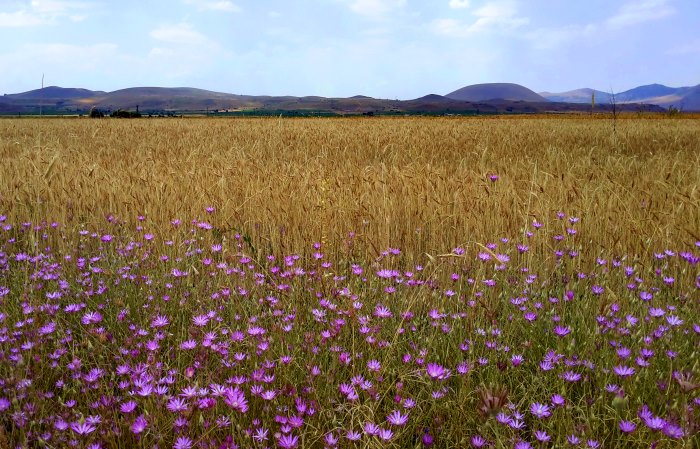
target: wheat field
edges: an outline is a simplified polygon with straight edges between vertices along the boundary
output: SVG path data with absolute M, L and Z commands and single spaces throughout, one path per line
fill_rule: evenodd
M 697 120 L 643 119 L 619 120 L 614 132 L 611 120 L 580 118 L 401 118 L 373 119 L 175 119 L 130 121 L 108 120 L 4 120 L 0 122 L 0 208 L 18 221 L 44 217 L 87 225 L 110 214 L 123 219 L 141 214 L 164 225 L 177 217 L 197 217 L 207 205 L 217 207 L 220 219 L 214 225 L 224 232 L 235 231 L 248 235 L 258 246 L 272 251 L 297 250 L 311 240 L 341 242 L 350 231 L 357 234 L 358 245 L 368 256 L 388 246 L 398 246 L 410 254 L 436 253 L 455 243 L 480 242 L 496 237 L 518 237 L 533 219 L 546 222 L 559 210 L 583 217 L 581 245 L 586 251 L 614 250 L 624 254 L 649 252 L 674 242 L 700 238 L 700 124 Z
M 223 119 L 2 119 L 0 128 L 0 447 L 160 448 L 494 448 L 700 448 L 700 121 L 690 118 L 542 117 L 443 118 Z

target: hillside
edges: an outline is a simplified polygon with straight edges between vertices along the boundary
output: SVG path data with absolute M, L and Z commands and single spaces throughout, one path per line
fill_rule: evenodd
M 533 91 L 521 85 L 510 83 L 488 83 L 486 84 L 479 84 L 466 86 L 461 88 L 446 95 L 446 97 L 454 100 L 471 101 L 507 100 L 512 101 L 541 102 L 547 102 L 547 99 L 539 95 Z
M 0 97 L 0 114 L 6 115 L 21 114 L 86 114 L 93 106 L 108 114 L 119 109 L 136 110 L 148 115 L 194 114 L 297 115 L 329 114 L 334 115 L 357 114 L 497 114 L 563 112 L 584 112 L 590 109 L 590 105 L 573 102 L 550 102 L 526 88 L 515 84 L 494 84 L 467 86 L 447 96 L 431 94 L 411 100 L 396 100 L 380 99 L 359 95 L 348 98 L 329 98 L 317 96 L 261 96 L 239 95 L 185 87 L 170 88 L 156 87 L 137 87 L 122 89 L 111 92 L 92 91 L 85 89 L 53 87 Z M 639 105 L 626 105 L 623 109 L 638 111 Z M 664 110 L 646 105 L 645 110 Z M 600 110 L 604 112 L 606 104 L 600 103 Z M 469 101 L 463 98 L 476 98 Z
M 557 102 L 582 103 L 591 104 L 592 95 L 595 94 L 595 101 L 598 103 L 605 102 L 605 103 L 609 102 L 610 94 L 602 91 L 589 88 L 583 88 L 560 93 L 542 92 L 538 94 L 550 101 Z
M 685 111 L 700 111 L 700 85 L 692 87 L 670 87 L 660 84 L 652 84 L 633 88 L 626 91 L 614 93 L 617 104 L 647 104 L 656 105 L 666 108 L 673 106 Z M 585 88 L 559 93 L 541 92 L 542 96 L 553 102 L 582 103 L 590 103 L 593 89 Z M 612 103 L 611 94 L 596 90 L 596 104 Z
M 39 100 L 44 99 L 49 100 L 58 99 L 65 100 L 74 99 L 91 98 L 106 94 L 106 92 L 98 91 L 92 91 L 87 89 L 77 88 L 64 88 L 56 86 L 50 86 L 42 89 L 38 89 L 21 93 L 5 95 L 6 97 L 15 100 Z

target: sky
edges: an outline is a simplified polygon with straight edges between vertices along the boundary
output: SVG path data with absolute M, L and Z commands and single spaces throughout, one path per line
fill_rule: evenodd
M 700 0 L 224 0 L 0 0 L 0 95 L 40 88 L 43 74 L 45 86 L 77 87 L 107 91 L 139 86 L 192 87 L 237 94 L 346 97 L 360 94 L 387 99 L 411 99 L 432 93 L 444 95 L 466 85 L 491 82 L 516 82 L 536 91 L 560 92 L 583 87 L 620 92 L 639 85 L 659 83 L 675 87 L 700 84 Z

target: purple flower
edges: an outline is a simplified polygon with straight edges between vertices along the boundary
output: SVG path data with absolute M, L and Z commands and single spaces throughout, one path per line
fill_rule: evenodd
M 481 448 L 486 446 L 487 442 L 482 436 L 478 435 L 475 435 L 471 437 L 471 443 L 474 448 Z
M 576 373 L 572 371 L 567 371 L 562 374 L 562 378 L 567 381 L 573 383 L 578 382 L 581 378 L 581 374 Z
M 392 312 L 386 307 L 382 305 L 377 305 L 375 309 L 374 315 L 379 318 L 388 318 L 392 317 Z
M 268 437 L 269 430 L 263 427 L 258 427 L 252 437 L 256 441 L 260 442 L 265 441 L 267 441 Z
M 281 436 L 278 440 L 278 444 L 281 448 L 286 449 L 292 449 L 298 446 L 298 437 L 291 434 L 286 434 Z
M 546 418 L 552 415 L 548 405 L 539 403 L 532 403 L 530 409 L 531 413 L 536 417 L 541 419 L 542 418 Z
M 565 398 L 562 396 L 558 394 L 554 394 L 553 396 L 552 394 L 551 400 L 552 404 L 557 407 L 561 407 L 564 406 L 565 402 Z
M 163 327 L 168 325 L 169 323 L 168 317 L 164 315 L 157 315 L 153 320 L 151 324 L 152 328 L 158 328 Z
M 73 431 L 79 435 L 85 435 L 90 433 L 97 429 L 96 428 L 96 427 L 86 422 L 81 423 L 77 422 L 73 422 L 70 426 Z
M 674 327 L 682 325 L 685 322 L 678 317 L 674 315 L 670 315 L 666 317 L 666 321 L 667 321 L 669 325 L 674 326 Z
M 188 405 L 185 399 L 177 397 L 172 397 L 168 402 L 166 406 L 169 411 L 173 413 L 183 411 L 187 409 Z
M 653 430 L 661 430 L 665 427 L 667 423 L 666 422 L 663 418 L 655 416 L 651 416 L 646 418 L 643 418 L 646 426 L 650 429 Z
M 511 420 L 509 424 L 510 427 L 516 430 L 521 430 L 525 428 L 526 426 L 524 421 L 517 419 L 511 419 Z
M 619 366 L 614 367 L 613 371 L 618 375 L 621 377 L 629 377 L 635 374 L 635 370 L 633 367 L 629 367 L 624 365 L 617 365 Z
M 542 442 L 546 442 L 550 441 L 551 437 L 548 435 L 546 431 L 539 430 L 535 432 L 535 437 L 538 441 Z
M 653 297 L 652 293 L 650 293 L 646 291 L 641 291 L 639 294 L 640 299 L 644 301 L 650 301 Z
M 371 371 L 373 371 L 377 372 L 381 369 L 381 365 L 379 361 L 375 359 L 371 359 L 367 364 L 367 368 Z
M 554 333 L 558 336 L 562 337 L 567 335 L 571 332 L 571 328 L 567 326 L 556 326 L 554 329 Z
M 361 433 L 357 431 L 351 430 L 349 430 L 346 434 L 346 438 L 351 441 L 358 441 L 360 438 L 361 440 Z
M 324 440 L 328 448 L 329 447 L 333 447 L 337 446 L 338 442 L 338 439 L 333 432 L 332 432 L 325 434 Z
M 127 401 L 129 402 L 122 403 L 120 406 L 120 410 L 121 412 L 126 414 L 130 413 L 136 408 L 137 404 L 136 402 L 132 401 Z
M 193 443 L 191 439 L 187 437 L 183 436 L 179 436 L 181 437 L 178 437 L 174 444 L 173 449 L 189 449 L 191 448 Z
M 433 379 L 442 380 L 446 379 L 450 376 L 450 372 L 440 365 L 435 363 L 429 363 L 427 366 L 426 371 L 429 377 Z
M 248 409 L 248 403 L 242 390 L 237 387 L 227 390 L 224 394 L 225 401 L 227 405 L 233 409 L 237 410 L 241 413 L 246 413 Z
M 387 421 L 391 424 L 397 426 L 402 426 L 406 424 L 408 420 L 408 414 L 404 415 L 402 415 L 400 411 L 396 410 L 394 410 L 391 414 L 387 416 Z
M 98 312 L 86 312 L 82 318 L 81 322 L 85 325 L 93 324 L 102 321 L 102 315 Z
M 366 422 L 364 426 L 364 430 L 366 434 L 371 435 L 376 435 L 378 434 L 380 430 L 379 426 L 373 423 L 369 422 Z
M 496 419 L 499 423 L 508 425 L 511 423 L 512 419 L 510 416 L 503 412 L 499 412 L 496 416 Z
M 431 447 L 434 442 L 434 437 L 429 433 L 429 429 L 426 428 L 422 436 L 421 440 L 423 445 L 427 447 Z
M 391 440 L 392 436 L 393 438 L 393 433 L 394 432 L 389 429 L 380 429 L 378 435 L 382 440 L 387 441 Z
M 636 426 L 633 422 L 629 421 L 621 420 L 619 424 L 619 427 L 621 431 L 625 433 L 629 433 L 633 432 L 636 428 Z
M 144 416 L 145 415 L 139 415 L 131 426 L 131 430 L 134 434 L 138 434 L 142 432 L 147 427 L 148 423 Z
M 664 434 L 670 438 L 675 439 L 679 439 L 684 437 L 685 433 L 681 427 L 671 423 L 666 422 L 668 423 L 664 426 L 662 430 Z

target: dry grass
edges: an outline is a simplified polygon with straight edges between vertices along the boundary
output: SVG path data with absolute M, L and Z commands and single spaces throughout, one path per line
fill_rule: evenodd
M 0 121 L 0 211 L 15 221 L 52 219 L 99 228 L 107 214 L 130 220 L 140 213 L 157 222 L 203 217 L 205 205 L 217 207 L 218 229 L 242 231 L 266 251 L 300 250 L 316 239 L 333 243 L 338 252 L 349 231 L 358 233 L 357 255 L 371 257 L 388 246 L 400 247 L 408 255 L 446 251 L 457 242 L 482 242 L 495 236 L 518 237 L 534 218 L 550 226 L 563 226 L 552 218 L 558 210 L 582 217 L 578 238 L 582 250 L 595 253 L 604 248 L 624 254 L 643 254 L 673 243 L 700 240 L 700 124 L 697 120 L 633 119 L 619 121 L 614 135 L 610 121 L 584 118 L 498 119 L 446 118 L 352 119 L 185 119 L 145 120 L 9 119 Z M 496 174 L 501 178 L 493 184 L 487 175 Z

